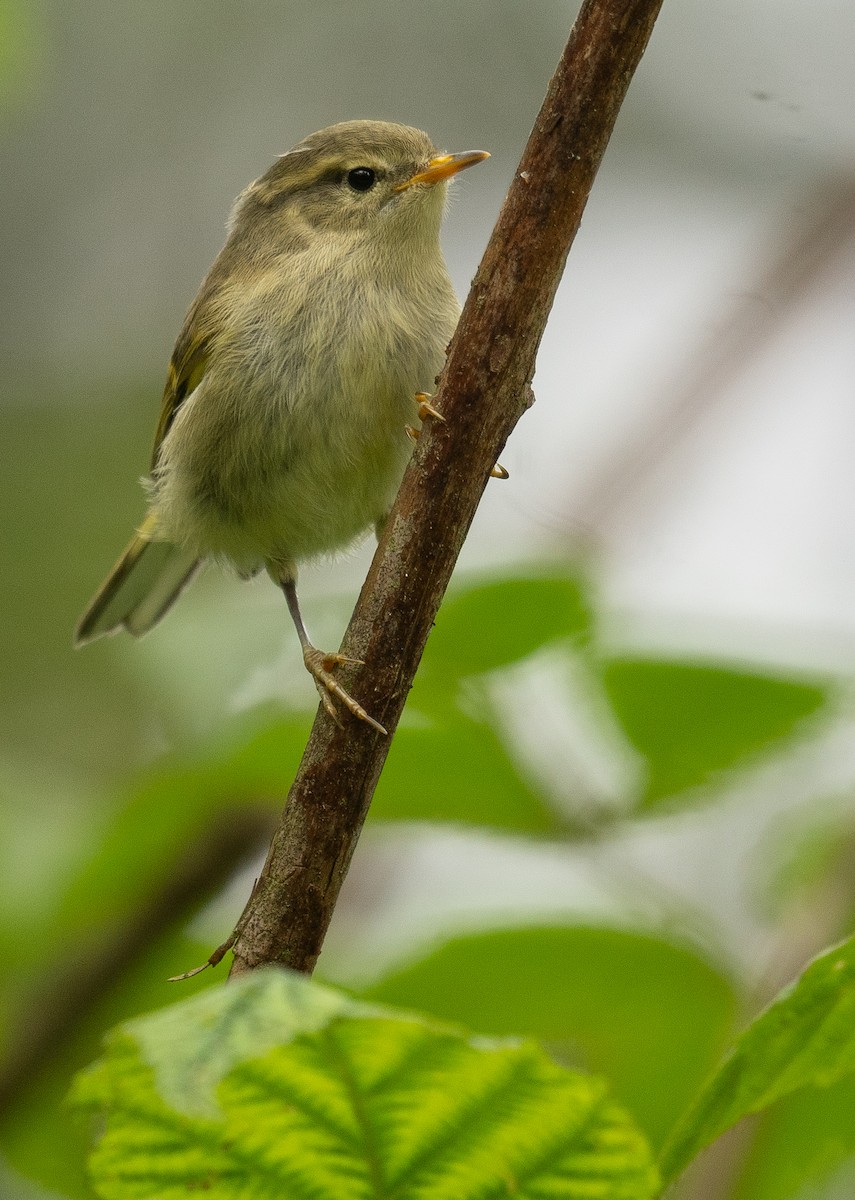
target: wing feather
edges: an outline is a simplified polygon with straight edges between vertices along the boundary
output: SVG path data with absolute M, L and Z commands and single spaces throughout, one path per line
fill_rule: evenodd
M 162 443 L 168 432 L 182 403 L 198 386 L 204 376 L 207 365 L 212 332 L 200 318 L 199 305 L 193 305 L 175 347 L 169 366 L 154 443 L 151 462 L 152 471 L 156 468 Z

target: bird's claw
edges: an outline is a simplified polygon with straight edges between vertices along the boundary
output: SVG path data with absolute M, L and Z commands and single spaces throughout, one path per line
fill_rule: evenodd
M 417 392 L 415 398 L 418 404 L 418 414 L 420 421 L 424 422 L 429 416 L 446 423 L 446 419 L 430 402 L 430 394 L 425 392 Z M 509 472 L 500 463 L 496 463 L 490 473 L 491 477 L 503 480 L 509 479 Z M 418 442 L 422 431 L 417 429 L 410 425 L 405 425 L 406 435 L 414 442 Z
M 337 653 L 328 653 L 318 652 L 322 654 L 322 665 L 326 671 L 330 671 L 336 666 L 343 665 L 365 666 L 364 660 L 360 660 Z
M 363 665 L 361 661 L 337 654 L 327 654 L 311 646 L 305 646 L 303 654 L 304 662 L 315 682 L 321 701 L 326 712 L 339 727 L 343 727 L 341 716 L 334 702 L 333 697 L 339 700 L 354 716 L 368 724 L 383 735 L 388 735 L 385 727 L 371 717 L 363 707 L 351 697 L 331 673 L 331 668 L 337 665 L 348 664 Z
M 430 402 L 431 398 L 430 394 L 425 392 L 417 392 L 415 398 L 418 404 L 418 415 L 420 420 L 425 421 L 427 417 L 431 417 L 445 423 L 446 419 Z

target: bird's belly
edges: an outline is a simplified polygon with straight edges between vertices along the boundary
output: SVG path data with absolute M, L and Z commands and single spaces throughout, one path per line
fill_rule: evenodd
M 375 380 L 370 395 L 331 389 L 322 394 L 280 396 L 268 389 L 263 396 L 244 395 L 233 402 L 225 395 L 194 395 L 177 419 L 164 446 L 163 465 L 154 496 L 161 536 L 190 545 L 201 554 L 228 557 L 244 570 L 262 563 L 288 564 L 340 549 L 368 530 L 388 509 L 404 471 L 411 447 L 404 429 L 416 410 L 412 390 Z

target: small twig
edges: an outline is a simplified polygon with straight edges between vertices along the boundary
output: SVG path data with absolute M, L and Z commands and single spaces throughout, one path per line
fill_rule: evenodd
M 249 898 L 239 919 L 229 937 L 214 950 L 203 964 L 175 976 L 169 977 L 166 981 L 172 983 L 183 982 L 200 974 L 209 968 L 215 968 L 235 944 L 243 929 L 258 887 L 259 879 L 255 878 Z
M 386 525 L 341 650 L 366 665 L 341 674 L 348 689 L 393 733 L 449 578 L 490 473 L 514 425 L 529 405 L 536 353 L 564 264 L 629 82 L 649 39 L 662 0 L 585 0 L 548 92 L 465 305 L 434 402 L 446 421 L 427 423 Z M 234 974 L 274 961 L 308 973 L 313 969 L 391 740 L 351 720 L 341 729 L 320 712 L 241 931 L 234 944 Z

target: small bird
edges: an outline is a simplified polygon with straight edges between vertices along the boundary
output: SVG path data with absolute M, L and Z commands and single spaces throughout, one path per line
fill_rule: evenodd
M 439 416 L 428 399 L 459 316 L 459 307 L 438 242 L 449 178 L 490 156 L 484 152 L 440 154 L 424 132 L 398 124 L 361 120 L 336 124 L 312 134 L 283 155 L 236 199 L 226 240 L 190 307 L 170 362 L 146 489 L 149 512 L 77 625 L 76 645 L 122 628 L 141 636 L 164 615 L 206 557 L 230 563 L 247 579 L 264 567 L 285 596 L 308 667 L 328 714 L 341 723 L 334 697 L 357 717 L 386 732 L 341 686 L 332 672 L 348 659 L 318 650 L 309 640 L 296 592 L 297 564 L 345 547 L 373 526 L 380 533 L 412 450 L 405 431 L 415 417 Z

